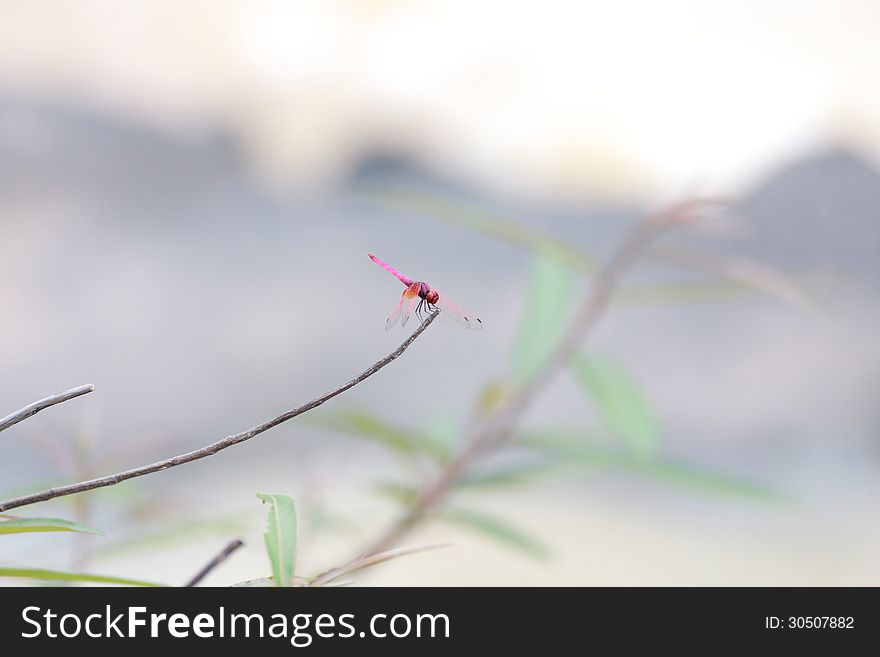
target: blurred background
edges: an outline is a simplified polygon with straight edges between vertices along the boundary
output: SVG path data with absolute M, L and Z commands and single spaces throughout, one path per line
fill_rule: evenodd
M 16 515 L 68 517 L 102 529 L 106 536 L 7 536 L 0 544 L 0 565 L 69 569 L 181 584 L 235 535 L 247 544 L 207 581 L 220 586 L 270 574 L 261 536 L 266 519 L 256 491 L 294 495 L 302 522 L 299 572 L 312 575 L 354 554 L 401 512 L 393 492 L 422 482 L 436 464 L 400 449 L 401 436 L 421 435 L 452 450 L 479 404 L 506 381 L 527 375 L 632 223 L 647 212 L 694 193 L 732 199 L 731 209 L 668 235 L 634 270 L 584 350 L 601 367 L 561 373 L 523 419 L 530 440 L 567 448 L 535 462 L 515 450 L 488 464 L 483 484 L 456 492 L 448 513 L 405 539 L 406 546 L 449 541 L 450 547 L 393 561 L 356 578 L 363 585 L 880 585 L 880 411 L 880 225 L 880 3 L 865 1 L 481 2 L 376 0 L 210 2 L 0 1 L 0 308 L 0 416 L 59 390 L 94 382 L 97 392 L 46 411 L 0 435 L 0 498 L 156 461 L 245 429 L 344 382 L 396 347 L 410 330 L 382 330 L 402 287 L 365 257 L 371 251 L 411 276 L 432 283 L 483 317 L 482 333 L 436 323 L 393 365 L 324 407 L 209 459 L 82 496 L 15 510 Z

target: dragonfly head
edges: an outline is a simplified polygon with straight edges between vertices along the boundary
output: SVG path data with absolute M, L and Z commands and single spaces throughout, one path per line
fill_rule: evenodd
M 426 282 L 420 282 L 419 296 L 423 299 L 428 303 L 432 305 L 437 303 L 439 296 L 438 292 L 430 287 Z

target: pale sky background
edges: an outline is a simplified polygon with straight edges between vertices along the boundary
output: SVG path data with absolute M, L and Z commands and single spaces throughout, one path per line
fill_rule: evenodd
M 503 2 L 371 0 L 213 2 L 5 1 L 0 2 L 0 82 L 21 92 L 55 96 L 142 121 L 177 134 L 199 134 L 221 125 L 231 131 L 268 182 L 281 186 L 325 183 L 339 177 L 359 153 L 378 147 L 412 155 L 423 162 L 508 191 L 544 195 L 636 195 L 654 200 L 694 188 L 732 193 L 785 160 L 831 142 L 851 143 L 876 160 L 880 158 L 880 85 L 875 84 L 880 53 L 880 4 L 865 0 L 748 2 L 665 0 Z

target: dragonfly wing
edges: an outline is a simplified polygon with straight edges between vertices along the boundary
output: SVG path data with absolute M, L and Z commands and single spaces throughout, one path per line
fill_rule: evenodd
M 420 299 L 419 294 L 421 283 L 415 282 L 405 290 L 402 299 L 401 326 L 405 327 L 410 317 L 417 306 Z
M 385 329 L 386 331 L 391 329 L 398 321 L 401 315 L 401 313 L 405 300 L 405 296 L 402 296 L 400 300 L 389 315 L 386 322 Z
M 482 322 L 480 318 L 448 298 L 444 294 L 440 293 L 436 306 L 441 310 L 441 316 L 452 319 L 460 326 L 467 328 L 478 330 L 482 329 Z

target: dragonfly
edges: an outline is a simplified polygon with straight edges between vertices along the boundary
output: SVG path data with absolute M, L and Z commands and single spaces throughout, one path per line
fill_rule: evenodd
M 420 281 L 415 281 L 404 275 L 388 264 L 372 254 L 368 254 L 371 260 L 393 275 L 406 286 L 401 298 L 387 319 L 385 329 L 389 330 L 400 320 L 401 326 L 406 326 L 411 315 L 415 313 L 419 320 L 423 321 L 422 313 L 430 313 L 436 308 L 440 310 L 442 317 L 448 317 L 464 328 L 477 329 L 482 329 L 482 321 L 478 317 L 450 299 L 427 283 Z

